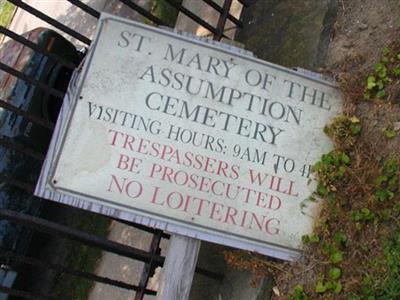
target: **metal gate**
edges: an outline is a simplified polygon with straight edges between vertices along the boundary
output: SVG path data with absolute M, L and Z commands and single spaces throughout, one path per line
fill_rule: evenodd
M 91 282 L 96 282 L 135 292 L 135 300 L 142 299 L 144 295 L 155 295 L 157 291 L 146 289 L 147 285 L 156 268 L 163 265 L 164 259 L 160 254 L 160 242 L 170 237 L 164 232 L 132 223 L 124 222 L 127 226 L 131 226 L 152 235 L 150 246 L 146 251 L 122 244 L 72 226 L 67 223 L 63 224 L 43 215 L 43 211 L 56 211 L 56 214 L 84 214 L 82 218 L 94 214 L 33 197 L 34 184 L 38 177 L 54 124 L 72 72 L 78 67 L 84 52 L 68 53 L 66 44 L 61 43 L 56 51 L 58 37 L 49 33 L 45 43 L 39 39 L 39 34 L 18 34 L 4 27 L 0 27 L 0 33 L 7 37 L 8 43 L 12 44 L 3 55 L 9 59 L 0 59 L 0 202 L 0 248 L 0 280 L 7 283 L 0 286 L 0 294 L 22 299 L 54 299 L 54 293 L 39 293 L 22 284 L 18 285 L 18 279 L 29 276 L 28 272 L 33 269 L 46 271 L 51 270 L 59 275 L 66 274 Z M 78 268 L 74 268 L 37 257 L 29 250 L 34 242 L 39 243 L 47 239 L 70 240 L 76 243 L 143 262 L 144 266 L 138 284 L 132 284 L 101 276 Z M 186 16 L 211 33 L 214 40 L 221 40 L 225 35 L 224 30 L 228 21 L 239 29 L 243 27 L 242 21 L 229 13 L 233 0 L 218 1 L 223 5 L 218 4 L 212 0 L 201 0 L 219 16 L 216 25 L 212 25 L 194 13 L 179 0 L 158 0 L 166 3 L 169 7 Z M 7 0 L 17 7 L 42 20 L 64 34 L 77 40 L 84 45 L 89 46 L 91 42 L 90 38 L 23 1 L 19 0 Z M 165 21 L 135 1 L 131 0 L 114 0 L 127 9 L 134 11 L 144 17 L 148 23 L 158 26 L 168 26 Z M 83 1 L 76 0 L 66 0 L 83 13 L 98 19 L 101 13 Z M 198 268 L 196 272 L 218 280 L 222 280 L 222 275 Z M 242 0 L 243 8 L 247 7 L 254 1 Z M 40 68 L 45 70 L 49 66 L 45 77 Z M 55 71 L 57 76 L 51 77 Z

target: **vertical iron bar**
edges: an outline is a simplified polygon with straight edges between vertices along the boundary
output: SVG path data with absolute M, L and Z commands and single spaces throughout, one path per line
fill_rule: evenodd
M 110 216 L 109 218 L 120 223 L 136 228 L 142 231 L 143 231 L 154 234 L 158 232 L 158 229 L 153 228 L 143 225 L 135 223 L 120 219 Z M 170 237 L 171 236 L 165 233 L 162 233 L 162 237 L 166 239 L 169 239 Z
M 203 2 L 204 2 L 216 10 L 217 12 L 222 13 L 224 12 L 223 7 L 221 7 L 216 3 L 212 0 L 203 0 Z M 243 28 L 243 22 L 235 17 L 229 13 L 228 14 L 227 18 L 240 28 Z
M 118 0 L 123 3 L 125 3 L 124 4 L 140 14 L 148 19 L 158 25 L 165 26 L 167 26 L 167 24 L 163 21 L 152 14 L 135 3 L 130 0 Z
M 215 28 L 211 25 L 193 13 L 191 11 L 180 4 L 175 1 L 177 0 L 164 0 L 166 1 L 178 10 L 203 27 L 210 31 L 214 35 L 218 33 L 216 28 Z
M 145 264 L 138 287 L 139 287 L 138 291 L 136 292 L 134 300 L 143 300 L 143 298 L 145 294 L 147 285 L 151 275 L 154 270 L 155 267 L 157 267 L 157 263 L 155 265 L 153 260 L 149 261 L 151 262 Z M 151 243 L 150 249 L 150 253 L 155 255 L 159 255 L 160 250 L 159 246 L 162 239 L 163 233 L 161 230 L 157 230 L 157 232 L 153 234 L 153 237 Z
M 215 34 L 214 35 L 213 39 L 219 41 L 223 36 L 225 26 L 227 18 L 228 15 L 231 7 L 232 1 L 233 0 L 224 0 L 223 9 L 223 11 L 220 15 L 217 25 L 217 33 Z

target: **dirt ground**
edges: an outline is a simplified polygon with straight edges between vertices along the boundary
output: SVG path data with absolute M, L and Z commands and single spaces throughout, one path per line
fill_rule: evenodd
M 400 219 L 398 214 L 391 215 L 391 223 L 385 223 L 380 215 L 385 209 L 389 209 L 400 200 L 399 177 L 396 177 L 397 186 L 392 189 L 397 193 L 390 201 L 380 202 L 375 199 L 376 180 L 384 171 L 384 165 L 392 156 L 400 163 L 400 76 L 393 76 L 393 65 L 400 65 L 400 0 L 351 0 L 275 1 L 257 2 L 257 9 L 243 12 L 249 25 L 237 35 L 241 41 L 260 58 L 289 67 L 298 66 L 329 75 L 335 79 L 343 92 L 344 104 L 344 114 L 360 123 L 361 129 L 354 145 L 343 150 L 340 145 L 336 149 L 348 153 L 352 161 L 346 176 L 335 188 L 334 203 L 330 208 L 327 203 L 315 232 L 318 239 L 316 245 L 306 247 L 304 260 L 296 263 L 277 262 L 271 259 L 265 261 L 253 255 L 241 257 L 235 254 L 227 259 L 230 264 L 251 270 L 256 274 L 272 274 L 275 280 L 274 299 L 399 299 L 400 293 L 393 297 L 386 296 L 373 298 L 350 296 L 354 294 L 359 295 L 365 285 L 372 294 L 386 284 L 385 279 L 390 277 L 383 250 Z M 388 62 L 382 63 L 387 69 L 388 77 L 384 87 L 385 95 L 379 98 L 374 94 L 366 101 L 365 94 L 368 76 L 373 75 L 379 80 L 375 69 L 377 63 L 384 61 L 385 47 L 390 54 L 386 55 Z M 342 232 L 350 241 L 350 246 L 340 245 L 340 262 L 332 262 L 328 246 L 335 246 L 334 235 Z M 355 229 L 356 223 L 353 219 L 353 213 L 365 208 L 375 214 L 375 222 L 365 222 L 360 229 Z M 338 285 L 329 287 L 327 283 L 331 280 L 329 272 L 335 267 L 340 268 Z M 293 293 L 299 284 L 304 292 Z M 391 138 L 385 135 L 385 129 L 390 129 Z M 375 261 L 379 262 L 380 269 L 371 263 Z M 394 286 L 398 286 L 398 279 L 393 279 Z M 318 282 L 320 291 L 315 291 Z
M 333 27 L 332 39 L 329 45 L 324 71 L 330 72 L 352 98 L 352 103 L 345 103 L 345 110 L 363 117 L 367 132 L 376 131 L 374 141 L 377 145 L 382 142 L 381 129 L 389 126 L 393 127 L 395 131 L 399 131 L 400 117 L 400 107 L 395 103 L 400 103 L 400 82 L 392 82 L 393 89 L 389 91 L 388 100 L 392 103 L 384 102 L 372 104 L 364 101 L 361 92 L 365 86 L 367 77 L 371 72 L 373 66 L 381 60 L 382 52 L 385 47 L 399 47 L 393 45 L 400 37 L 400 0 L 339 0 L 339 9 L 336 21 Z M 398 138 L 389 141 L 382 151 L 387 152 L 394 150 L 400 152 L 400 142 Z M 359 103 L 354 105 L 354 97 L 359 98 Z
M 329 46 L 328 55 L 326 62 L 326 66 L 331 70 L 336 71 L 345 71 L 352 67 L 360 68 L 373 65 L 378 60 L 383 48 L 391 42 L 395 37 L 400 24 L 400 1 L 396 0 L 339 0 L 339 10 L 332 35 L 332 39 Z M 355 65 L 350 65 L 344 66 L 350 61 L 354 61 Z
M 385 47 L 397 55 L 400 50 L 399 44 L 400 30 L 400 0 L 339 0 L 339 9 L 333 28 L 325 62 L 320 71 L 327 73 L 334 77 L 343 91 L 344 101 L 344 112 L 350 116 L 355 116 L 361 121 L 362 131 L 359 140 L 360 149 L 349 150 L 356 161 L 359 157 L 357 164 L 371 177 L 376 178 L 378 174 L 373 173 L 372 169 L 376 166 L 378 172 L 378 166 L 382 161 L 394 156 L 399 158 L 400 150 L 400 82 L 398 78 L 394 77 L 389 80 L 385 89 L 386 95 L 380 99 L 373 97 L 367 101 L 364 94 L 368 76 L 374 73 L 374 66 L 378 63 L 383 61 L 383 54 Z M 370 249 L 361 255 L 357 246 L 345 255 L 352 256 L 352 259 L 345 257 L 340 266 L 345 272 L 342 283 L 346 295 L 359 291 L 364 275 L 360 272 L 367 264 L 366 260 L 372 260 L 382 254 L 382 240 L 377 232 L 371 232 L 369 237 L 366 232 L 372 228 L 366 226 L 365 231 L 352 235 L 351 229 L 347 231 L 354 223 L 350 216 L 347 224 L 345 220 L 349 215 L 341 207 L 338 214 L 343 214 L 337 219 L 328 213 L 322 217 L 328 219 L 323 222 L 344 222 L 338 226 L 332 223 L 329 230 L 343 230 L 347 236 L 355 238 L 362 236 L 365 238 L 353 241 L 358 244 L 364 244 Z M 277 291 L 284 291 L 285 296 L 277 299 L 286 299 L 286 295 L 297 285 L 293 281 L 304 283 L 305 290 L 312 295 L 316 288 L 315 284 L 324 269 L 323 264 L 330 264 L 314 253 L 309 254 L 309 262 L 299 268 L 298 272 L 290 281 L 281 280 L 281 285 L 276 287 Z M 353 192 L 344 196 L 349 211 L 369 206 L 372 212 L 380 208 L 369 199 L 365 199 L 371 192 L 357 192 L 355 186 Z M 360 189 L 364 187 L 373 189 L 373 185 L 366 185 L 372 181 L 361 174 L 356 174 L 360 180 Z M 394 138 L 388 138 L 382 133 L 385 128 L 390 128 L 397 133 Z M 332 295 L 315 294 L 309 299 L 331 299 Z M 330 233 L 319 231 L 322 239 L 329 238 Z M 335 299 L 349 299 L 343 293 L 339 295 L 334 295 Z M 344 190 L 352 191 L 350 186 L 339 186 Z M 382 269 L 381 278 L 386 276 L 387 272 Z

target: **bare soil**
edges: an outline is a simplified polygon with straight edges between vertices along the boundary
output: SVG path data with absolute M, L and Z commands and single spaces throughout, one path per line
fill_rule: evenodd
M 373 198 L 376 187 L 376 180 L 383 172 L 385 162 L 394 157 L 400 165 L 400 79 L 392 75 L 385 88 L 386 95 L 380 99 L 374 96 L 366 101 L 364 94 L 368 76 L 374 73 L 374 65 L 382 61 L 384 48 L 388 48 L 396 57 L 400 52 L 400 0 L 337 0 L 338 12 L 332 28 L 326 57 L 320 71 L 334 77 L 343 92 L 344 104 L 343 112 L 346 116 L 358 119 L 362 127 L 361 133 L 354 144 L 345 146 L 335 141 L 336 149 L 346 152 L 351 158 L 352 162 L 344 179 L 337 183 L 336 202 L 333 209 L 326 204 L 322 212 L 320 224 L 314 233 L 319 236 L 320 242 L 307 247 L 303 261 L 293 263 L 281 262 L 247 253 L 226 253 L 226 260 L 231 265 L 251 270 L 260 277 L 270 274 L 275 278 L 274 299 L 367 299 L 367 297 L 348 298 L 350 294 L 360 295 L 362 286 L 365 286 L 365 279 L 370 278 L 369 289 L 373 293 L 387 283 L 389 269 L 384 252 L 384 246 L 400 223 L 400 215 L 391 210 L 400 200 L 400 188 L 396 188 L 396 193 L 390 201 L 378 202 Z M 333 235 L 338 232 L 343 232 L 350 240 L 350 246 L 343 247 L 343 260 L 339 263 L 333 264 L 324 246 L 333 245 L 334 241 Z M 337 293 L 331 291 L 316 293 L 316 283 L 329 281 L 328 271 L 334 266 L 339 267 L 342 273 L 340 279 L 342 286 L 341 291 Z M 352 213 L 366 207 L 376 215 L 376 221 L 363 224 L 361 229 L 356 229 Z M 309 297 L 293 296 L 294 287 L 299 284 L 303 286 L 304 292 Z M 380 216 L 386 209 L 391 215 L 391 222 L 384 222 Z M 388 138 L 383 132 L 386 127 L 396 132 L 396 136 Z M 393 297 L 385 296 L 377 299 L 399 299 L 397 294 Z M 395 279 L 394 284 L 398 286 L 399 280 Z M 400 177 L 397 177 L 398 186 L 400 186 Z M 398 65 L 398 58 L 393 58 Z

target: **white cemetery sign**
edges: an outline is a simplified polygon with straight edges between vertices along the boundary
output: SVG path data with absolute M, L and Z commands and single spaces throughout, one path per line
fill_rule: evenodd
M 100 19 L 97 33 L 88 55 L 75 92 L 70 102 L 65 103 L 36 192 L 40 196 L 185 235 L 286 259 L 295 258 L 301 251 L 301 236 L 311 232 L 320 205 L 310 202 L 305 209 L 301 209 L 301 203 L 315 191 L 315 182 L 310 175 L 311 166 L 333 146 L 323 132 L 323 127 L 340 111 L 341 103 L 339 92 L 332 83 L 193 39 L 137 23 L 106 15 Z

